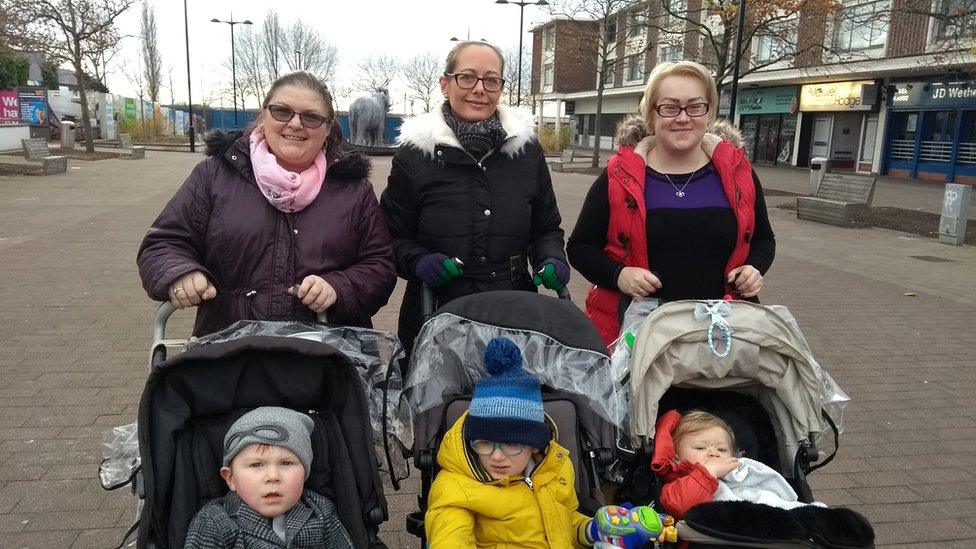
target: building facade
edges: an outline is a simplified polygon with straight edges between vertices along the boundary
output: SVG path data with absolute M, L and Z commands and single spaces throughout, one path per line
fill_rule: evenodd
M 827 11 L 804 8 L 775 22 L 745 28 L 753 37 L 743 60 L 734 120 L 746 137 L 746 152 L 754 163 L 805 167 L 813 157 L 828 157 L 835 169 L 948 182 L 976 183 L 976 0 L 840 0 Z M 636 112 L 650 71 L 658 62 L 689 59 L 714 67 L 714 58 L 696 24 L 715 25 L 715 19 L 701 9 L 701 0 L 658 0 L 636 4 L 601 21 L 589 21 L 592 35 L 611 44 L 612 75 L 604 79 L 600 137 L 593 134 L 597 113 L 598 61 L 579 62 L 579 52 L 572 77 L 575 87 L 533 87 L 533 99 L 538 103 L 555 102 L 573 126 L 574 146 L 614 149 L 613 134 L 617 120 Z M 547 54 L 533 56 L 533 81 L 545 70 L 544 57 L 551 68 L 544 78 L 555 83 L 561 81 L 561 58 L 568 50 L 568 41 L 557 29 L 572 22 L 549 21 L 533 29 L 539 48 L 548 31 Z M 720 115 L 727 115 L 730 78 L 724 82 Z M 747 13 L 747 21 L 761 20 L 763 15 Z M 590 69 L 588 79 L 579 75 L 584 64 Z M 661 32 L 673 25 L 683 34 Z

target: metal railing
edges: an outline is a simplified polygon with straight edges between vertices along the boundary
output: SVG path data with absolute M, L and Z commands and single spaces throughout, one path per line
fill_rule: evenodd
M 894 160 L 898 160 L 909 161 L 913 160 L 914 154 L 914 140 L 893 140 L 891 148 L 891 158 Z
M 951 158 L 953 142 L 931 141 L 922 141 L 920 146 L 919 157 L 919 161 L 944 162 L 948 162 Z

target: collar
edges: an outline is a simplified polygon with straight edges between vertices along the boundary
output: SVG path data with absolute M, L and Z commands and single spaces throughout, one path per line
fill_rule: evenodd
M 433 156 L 437 146 L 446 146 L 462 149 L 461 145 L 446 123 L 442 112 L 438 108 L 427 113 L 410 118 L 403 122 L 397 142 L 401 145 L 409 145 L 421 151 L 428 156 Z M 514 157 L 520 153 L 528 143 L 535 139 L 534 126 L 531 113 L 524 109 L 498 105 L 497 112 L 502 126 L 508 136 L 501 147 L 501 152 L 510 157 Z

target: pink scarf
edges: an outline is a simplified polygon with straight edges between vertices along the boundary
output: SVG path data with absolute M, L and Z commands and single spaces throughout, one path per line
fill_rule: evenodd
M 278 164 L 276 157 L 269 150 L 263 131 L 263 126 L 259 126 L 250 134 L 250 157 L 253 174 L 262 193 L 271 205 L 283 212 L 290 213 L 300 211 L 310 204 L 319 194 L 327 168 L 327 162 L 324 152 L 319 152 L 311 166 L 300 173 L 291 172 Z

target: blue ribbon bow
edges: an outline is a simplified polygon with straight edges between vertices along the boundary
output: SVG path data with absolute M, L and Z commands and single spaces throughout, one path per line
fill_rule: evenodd
M 696 303 L 694 311 L 695 320 L 700 322 L 709 319 L 709 325 L 707 331 L 707 344 L 710 351 L 718 357 L 723 358 L 729 355 L 732 346 L 731 329 L 727 321 L 724 317 L 731 315 L 731 306 L 729 302 L 724 300 L 704 302 Z M 724 352 L 720 353 L 715 347 L 714 342 L 714 331 L 717 326 L 721 333 L 720 339 L 725 339 L 726 345 Z

